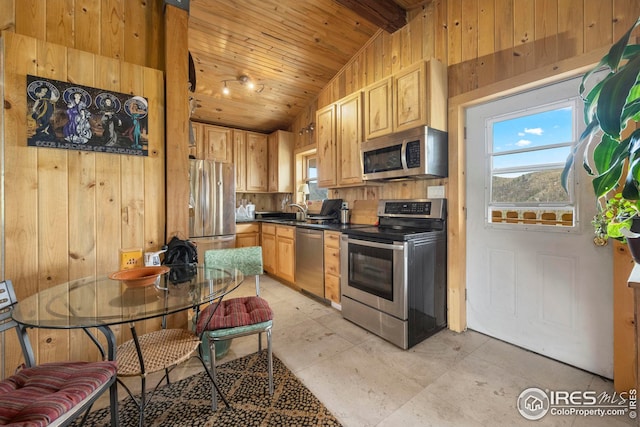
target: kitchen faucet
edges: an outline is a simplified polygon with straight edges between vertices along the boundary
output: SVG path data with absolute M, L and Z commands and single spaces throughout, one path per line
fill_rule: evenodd
M 296 208 L 300 209 L 301 215 L 302 213 L 300 220 L 304 221 L 305 220 L 306 220 L 307 213 L 307 209 L 308 209 L 305 202 L 305 206 L 299 205 L 301 204 L 292 203 L 288 205 L 292 207 L 298 207 Z

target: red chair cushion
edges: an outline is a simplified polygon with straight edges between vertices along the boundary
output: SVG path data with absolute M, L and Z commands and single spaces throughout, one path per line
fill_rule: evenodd
M 109 382 L 117 373 L 117 366 L 115 362 L 67 362 L 63 363 L 50 363 L 22 369 L 14 375 L 5 379 L 0 382 L 0 425 L 14 425 L 43 426 L 48 425 L 75 406 L 102 385 Z
M 257 296 L 235 298 L 228 300 L 223 300 L 217 309 L 215 304 L 210 305 L 199 314 L 197 325 L 197 334 L 201 334 L 203 330 L 213 330 L 250 325 L 265 322 L 273 319 L 273 313 L 267 301 Z M 208 323 L 206 321 L 214 309 L 216 310 Z

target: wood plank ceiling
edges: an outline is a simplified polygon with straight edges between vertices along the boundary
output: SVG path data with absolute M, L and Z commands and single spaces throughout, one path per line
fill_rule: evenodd
M 194 61 L 196 85 L 193 95 L 196 107 L 191 119 L 230 127 L 265 132 L 287 128 L 304 107 L 310 104 L 320 91 L 382 26 L 390 24 L 379 21 L 377 25 L 360 16 L 349 7 L 342 6 L 338 0 L 190 0 L 188 39 L 189 49 Z M 406 10 L 423 5 L 425 0 L 359 0 L 367 7 L 382 11 L 398 6 Z M 253 90 L 236 80 L 245 75 L 257 85 Z M 224 94 L 225 79 L 229 94 Z M 370 15 L 372 21 L 377 18 Z

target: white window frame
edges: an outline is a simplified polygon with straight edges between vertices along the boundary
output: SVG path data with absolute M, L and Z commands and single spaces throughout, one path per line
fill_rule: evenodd
M 485 227 L 517 230 L 546 231 L 553 232 L 578 232 L 580 227 L 580 221 L 576 188 L 578 181 L 576 166 L 580 167 L 578 160 L 569 173 L 568 180 L 569 202 L 539 202 L 520 202 L 508 203 L 502 202 L 492 203 L 492 192 L 493 176 L 498 173 L 540 171 L 564 168 L 564 162 L 512 167 L 507 168 L 493 169 L 493 159 L 497 156 L 518 153 L 525 153 L 564 147 L 572 147 L 577 144 L 580 133 L 580 123 L 582 107 L 582 100 L 577 96 L 567 99 L 551 103 L 528 108 L 488 118 L 485 122 L 485 180 Z M 493 123 L 558 109 L 570 107 L 572 111 L 572 140 L 561 143 L 551 144 L 540 147 L 523 148 L 515 150 L 503 151 L 498 154 L 493 152 Z M 546 208 L 555 211 L 573 211 L 573 225 L 564 225 L 558 226 L 543 224 L 530 224 L 522 222 L 492 222 L 492 210 L 513 210 L 522 212 L 529 210 L 540 212 Z

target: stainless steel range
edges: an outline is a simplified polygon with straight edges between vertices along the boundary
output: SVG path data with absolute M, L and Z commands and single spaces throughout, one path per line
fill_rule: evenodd
M 343 317 L 404 349 L 412 347 L 446 326 L 446 270 L 447 266 L 446 221 L 446 199 L 421 199 L 417 200 L 380 200 L 378 206 L 378 226 L 344 230 L 341 239 L 341 300 Z

